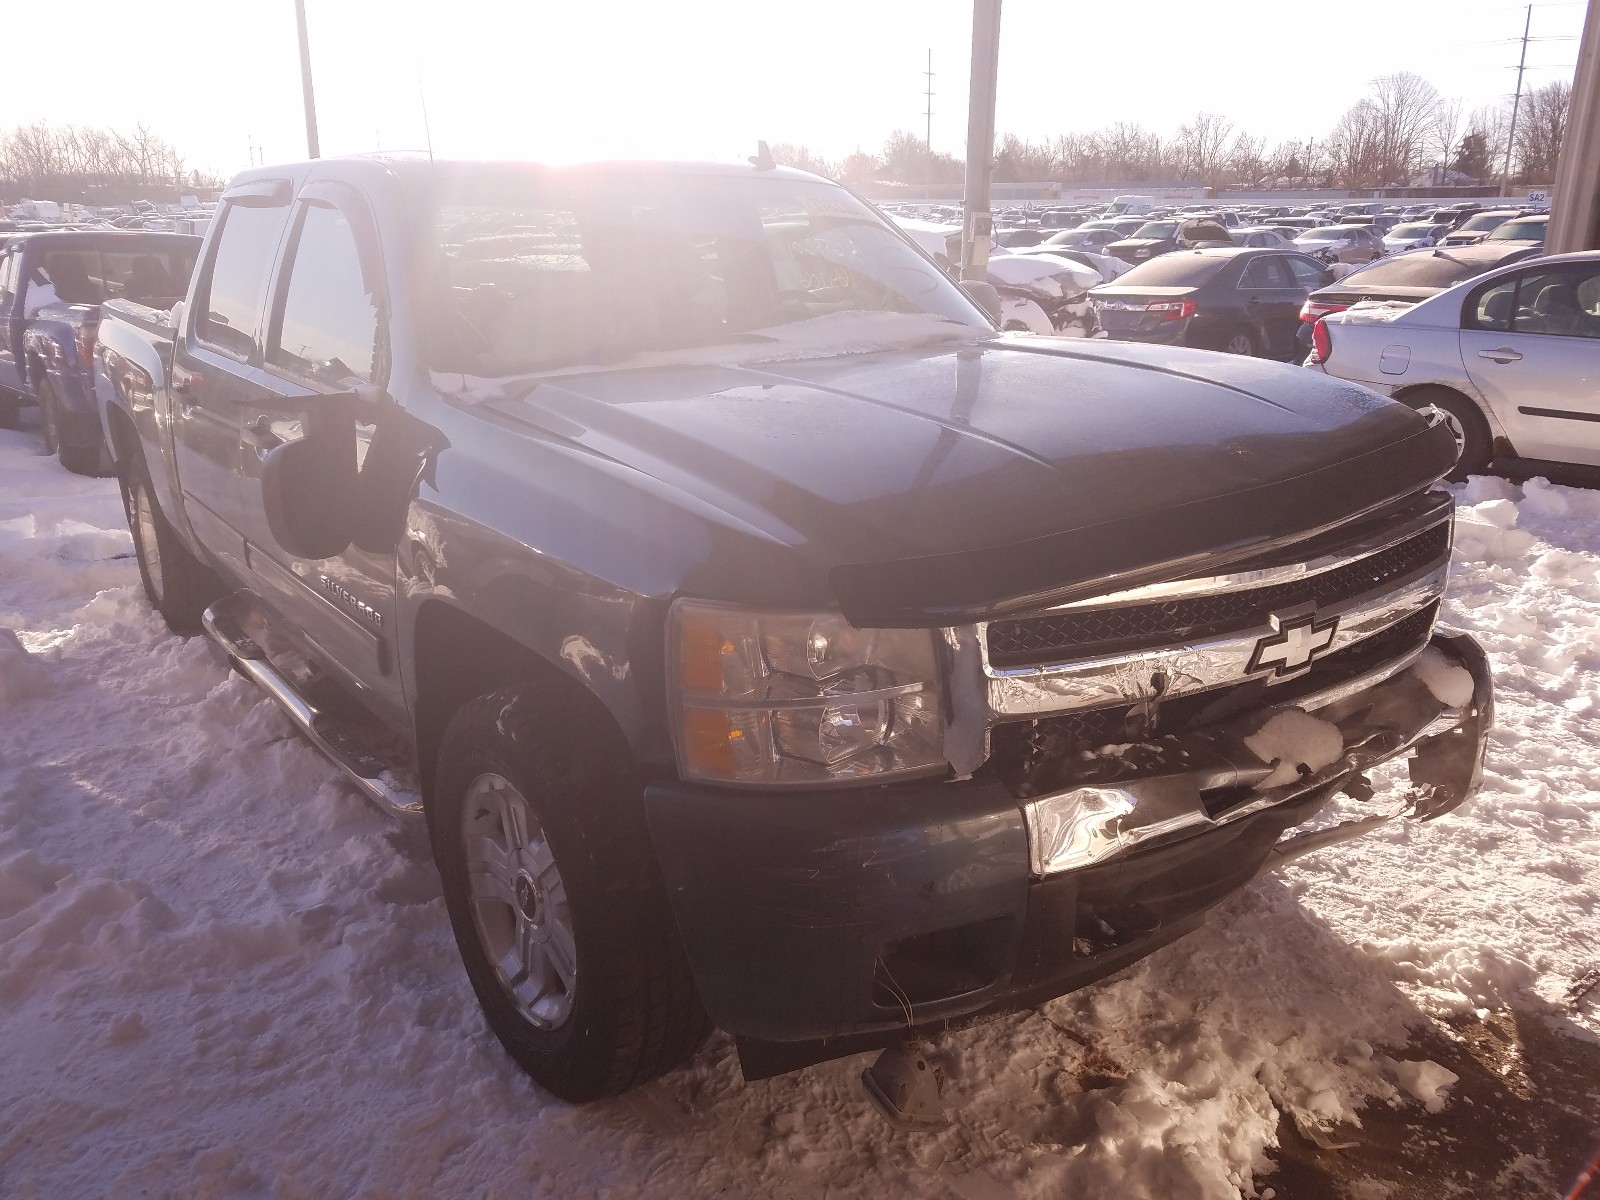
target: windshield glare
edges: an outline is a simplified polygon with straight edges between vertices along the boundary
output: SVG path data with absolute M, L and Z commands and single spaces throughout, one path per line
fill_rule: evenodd
M 1398 225 L 1389 231 L 1388 237 L 1392 239 L 1411 239 L 1429 236 L 1433 227 L 1426 223 Z
M 1509 219 L 1514 214 L 1500 213 L 1486 213 L 1475 216 L 1458 228 L 1460 232 L 1477 232 L 1494 229 Z
M 1162 239 L 1172 237 L 1177 231 L 1178 223 L 1173 221 L 1156 221 L 1143 224 L 1131 235 L 1136 238 Z
M 1309 230 L 1299 235 L 1297 241 L 1335 241 L 1345 239 L 1349 233 L 1348 229 L 1342 229 L 1334 227 L 1329 227 Z
M 601 176 L 530 170 L 441 178 L 434 213 L 446 283 L 434 360 L 440 369 L 493 377 L 581 364 L 613 363 L 654 351 L 782 340 L 785 327 L 840 313 L 919 314 L 988 332 L 989 324 L 956 285 L 861 202 L 833 184 L 776 177 L 607 173 Z

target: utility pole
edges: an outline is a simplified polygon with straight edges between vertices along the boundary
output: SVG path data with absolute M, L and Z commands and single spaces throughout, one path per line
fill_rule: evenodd
M 924 199 L 931 199 L 932 150 L 931 145 L 931 124 L 933 91 L 932 82 L 934 75 L 931 68 L 932 52 L 930 47 L 928 54 L 928 68 L 925 74 L 927 81 L 925 114 L 926 122 L 925 149 L 926 154 L 925 169 L 925 188 Z
M 305 117 L 309 158 L 315 159 L 320 157 L 320 152 L 305 9 L 305 0 L 295 0 Z
M 986 281 L 992 226 L 990 195 L 992 175 L 1001 0 L 974 0 L 971 74 L 970 79 L 961 275 L 962 280 Z
M 1590 0 L 1576 68 L 1571 102 L 1557 166 L 1546 246 L 1549 254 L 1600 248 L 1600 173 L 1595 169 L 1600 160 L 1600 0 Z
M 1527 5 L 1524 31 L 1518 68 L 1517 82 L 1509 128 L 1502 189 L 1504 195 L 1509 196 L 1511 184 L 1511 166 L 1525 66 L 1526 54 L 1531 24 L 1531 15 L 1533 4 Z

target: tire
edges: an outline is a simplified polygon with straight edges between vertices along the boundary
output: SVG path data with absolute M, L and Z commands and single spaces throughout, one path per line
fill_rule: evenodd
M 1198 342 L 1201 348 L 1229 354 L 1253 356 L 1258 353 L 1254 336 L 1247 328 L 1240 326 L 1226 328 L 1211 334 Z
M 184 545 L 160 509 L 150 487 L 147 469 L 141 456 L 133 456 L 121 480 L 121 491 L 141 580 L 147 598 L 173 633 L 187 637 L 202 632 L 201 614 L 226 590 L 219 578 Z
M 42 435 L 44 439 L 46 455 L 57 455 L 63 467 L 72 473 L 92 477 L 100 477 L 112 474 L 113 459 L 102 435 L 93 445 L 75 445 L 62 442 L 60 419 L 61 406 L 59 394 L 53 381 L 47 378 L 41 381 L 39 391 Z
M 1447 476 L 1450 481 L 1463 482 L 1469 475 L 1488 473 L 1492 456 L 1492 440 L 1487 423 L 1477 405 L 1461 394 L 1443 387 L 1423 387 L 1405 395 L 1403 402 L 1418 410 L 1433 406 L 1444 414 L 1457 441 L 1458 451 L 1457 465 Z
M 470 701 L 450 721 L 441 742 L 428 823 L 453 931 L 466 971 L 491 1029 L 514 1060 L 547 1091 L 574 1104 L 599 1099 L 645 1083 L 689 1060 L 710 1031 L 684 956 L 645 825 L 641 778 L 599 712 L 588 718 L 564 696 L 513 686 Z M 470 871 L 468 852 L 476 844 L 476 861 L 493 869 Z
M 52 457 L 57 455 L 60 442 L 59 437 L 58 406 L 53 386 L 47 378 L 39 380 L 38 391 L 38 402 L 40 418 L 40 430 L 44 445 L 44 455 Z

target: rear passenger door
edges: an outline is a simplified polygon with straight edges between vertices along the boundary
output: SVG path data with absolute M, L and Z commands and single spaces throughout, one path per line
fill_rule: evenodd
M 347 397 L 359 384 L 388 385 L 387 294 L 375 224 L 364 199 L 351 186 L 315 181 L 303 188 L 296 202 L 289 240 L 273 287 L 264 343 L 264 388 L 260 404 L 245 403 L 240 410 L 241 479 L 251 570 L 266 602 L 287 615 L 293 628 L 319 650 L 323 665 L 346 673 L 345 682 L 373 706 L 398 716 L 404 712 L 393 652 L 395 557 L 400 531 L 392 526 L 415 479 L 398 444 L 400 413 L 361 408 Z M 321 560 L 299 557 L 280 544 L 268 524 L 262 499 L 262 465 L 276 447 L 308 435 L 352 440 L 360 475 L 355 495 L 331 493 L 318 504 L 354 508 L 354 539 L 341 552 Z
M 1246 311 L 1257 332 L 1258 343 L 1264 356 L 1280 359 L 1287 358 L 1294 349 L 1294 335 L 1300 307 L 1304 297 L 1286 264 L 1286 255 L 1264 254 L 1253 258 L 1246 264 L 1239 283 Z
M 239 477 L 241 468 L 240 414 L 245 401 L 266 394 L 266 379 L 261 367 L 266 290 L 289 221 L 291 189 L 288 180 L 257 180 L 225 193 L 218 236 L 211 241 L 194 304 L 175 347 L 169 387 L 174 458 L 185 514 L 201 543 L 241 573 L 249 570 L 244 551 L 245 516 Z

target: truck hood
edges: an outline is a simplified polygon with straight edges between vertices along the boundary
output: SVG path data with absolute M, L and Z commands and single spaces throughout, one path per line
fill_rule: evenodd
M 612 370 L 541 381 L 519 398 L 491 402 L 493 409 L 661 480 L 788 545 L 826 579 L 826 589 L 856 624 L 942 624 L 1007 612 L 1136 581 L 1184 574 L 1340 523 L 1429 484 L 1454 464 L 1454 442 L 1443 427 L 1353 384 L 1284 365 L 1183 349 L 1022 337 L 994 337 L 898 351 L 763 364 Z M 738 565 L 718 563 L 715 575 L 724 581 Z

